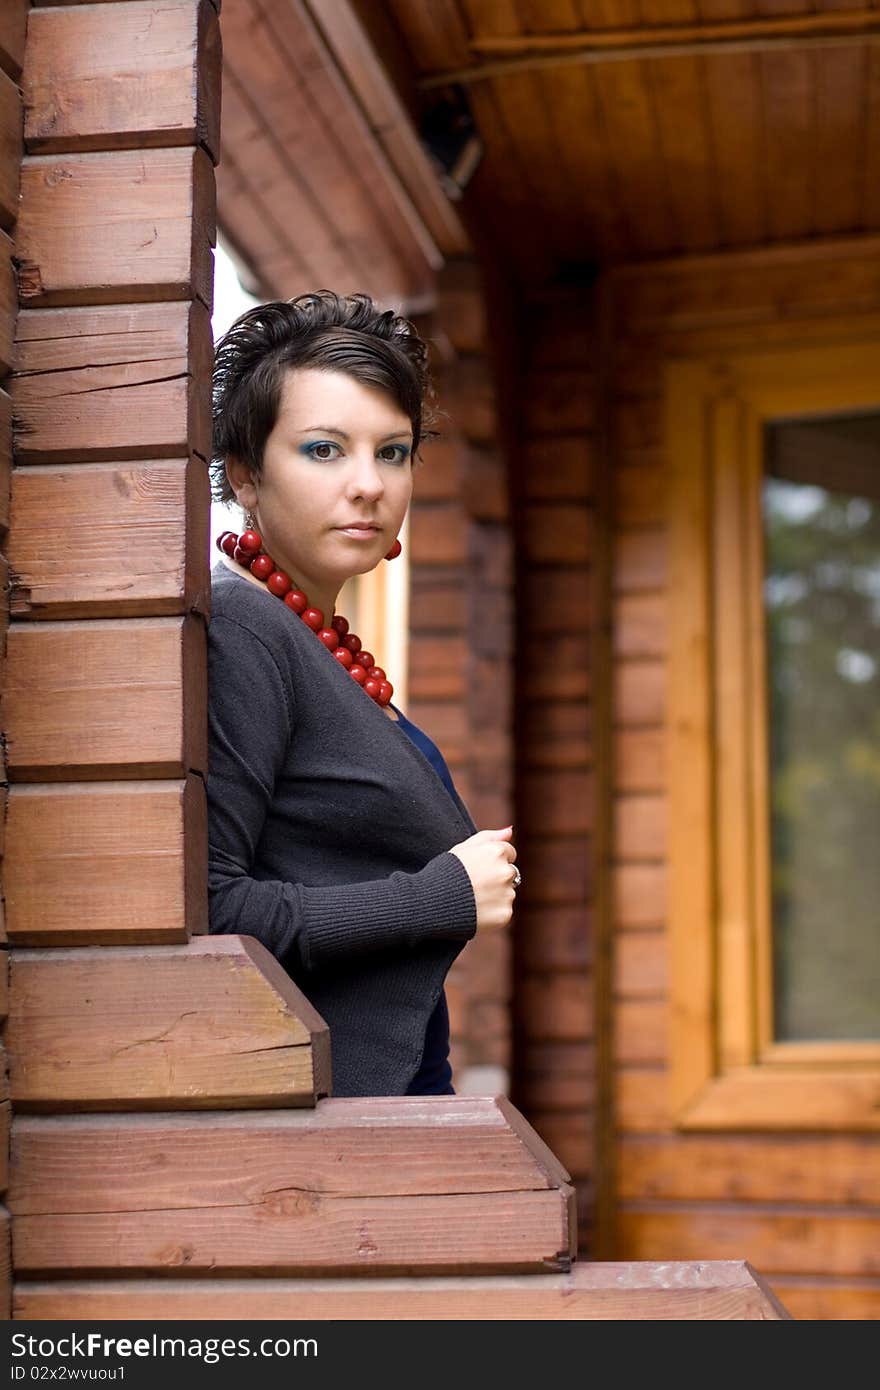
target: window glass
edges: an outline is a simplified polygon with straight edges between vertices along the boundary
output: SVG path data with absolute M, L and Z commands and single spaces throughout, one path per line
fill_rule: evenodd
M 880 413 L 779 423 L 766 428 L 763 496 L 770 767 L 774 1029 L 777 1041 L 880 1039 Z

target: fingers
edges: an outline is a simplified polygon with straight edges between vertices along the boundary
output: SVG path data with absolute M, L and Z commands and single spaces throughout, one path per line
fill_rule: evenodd
M 478 831 L 473 838 L 481 837 L 487 840 L 509 840 L 513 832 L 513 825 L 499 829 L 491 829 Z

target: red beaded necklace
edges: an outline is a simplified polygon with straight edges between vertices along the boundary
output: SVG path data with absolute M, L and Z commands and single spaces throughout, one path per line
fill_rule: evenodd
M 282 600 L 314 633 L 371 699 L 380 706 L 388 705 L 393 694 L 393 687 L 380 667 L 376 665 L 372 654 L 364 650 L 360 638 L 349 630 L 349 622 L 341 615 L 333 617 L 329 627 L 325 627 L 323 612 L 310 606 L 306 593 L 294 586 L 290 576 L 276 566 L 271 557 L 262 551 L 262 537 L 254 529 L 248 529 L 239 535 L 229 531 L 223 532 L 216 540 L 218 548 L 264 583 L 269 591 Z

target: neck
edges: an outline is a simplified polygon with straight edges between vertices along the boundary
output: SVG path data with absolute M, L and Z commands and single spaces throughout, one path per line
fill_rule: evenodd
M 332 588 L 319 586 L 312 582 L 304 580 L 300 581 L 292 572 L 288 571 L 295 587 L 299 588 L 307 595 L 310 606 L 318 609 L 324 614 L 325 626 L 329 624 L 335 612 L 335 606 L 340 587 Z M 265 590 L 267 585 L 247 569 L 221 551 L 220 558 L 223 565 L 234 573 Z

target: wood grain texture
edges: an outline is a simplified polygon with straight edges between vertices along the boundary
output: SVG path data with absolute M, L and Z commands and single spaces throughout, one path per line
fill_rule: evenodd
M 4 232 L 0 231 L 0 379 L 7 375 L 13 368 L 13 347 L 15 320 L 18 309 L 18 297 L 15 270 L 12 257 L 14 248 L 11 238 Z
M 90 4 L 36 8 L 30 16 L 28 31 L 28 61 L 23 77 L 26 148 L 30 154 L 203 144 L 216 163 L 219 152 L 220 80 L 220 32 L 217 11 L 208 0 L 192 0 L 183 4 L 156 3 L 152 0 L 134 0 L 97 11 Z
M 7 641 L 4 702 L 9 778 L 15 781 L 110 779 L 122 777 L 178 777 L 191 770 L 205 771 L 207 758 L 207 674 L 204 624 L 195 616 L 182 619 L 156 618 L 12 624 Z
M 56 467 L 22 466 L 13 473 L 9 557 L 13 570 L 11 610 L 14 617 L 45 619 L 158 616 L 198 611 L 207 615 L 210 604 L 209 542 L 210 492 L 206 464 L 200 457 L 184 460 L 142 460 L 129 463 Z
M 18 213 L 19 175 L 22 153 L 22 111 L 21 94 L 15 82 L 0 68 L 0 227 L 10 233 L 15 226 Z
M 29 4 L 29 0 L 6 0 L 0 10 L 0 68 L 16 80 L 20 74 L 23 60 Z
M 423 1279 L 219 1280 L 159 1280 L 20 1282 L 14 1290 L 14 1318 L 28 1320 L 163 1320 L 167 1318 L 299 1320 L 326 1319 L 383 1320 L 553 1319 L 558 1320 L 780 1320 L 790 1316 L 766 1284 L 746 1262 L 699 1261 L 692 1263 L 577 1263 L 568 1274 Z
M 631 1259 L 657 1259 L 660 1251 L 676 1260 L 699 1258 L 695 1251 L 710 1249 L 720 1259 L 737 1258 L 730 1252 L 745 1249 L 765 1277 L 784 1273 L 876 1277 L 880 1269 L 880 1210 L 851 1207 L 839 1210 L 796 1205 L 693 1205 L 689 1203 L 673 1209 L 652 1209 L 627 1205 L 619 1214 L 620 1253 Z
M 802 1134 L 785 1136 L 763 1134 L 731 1135 L 693 1135 L 644 1135 L 622 1139 L 618 1159 L 618 1190 L 621 1200 L 642 1200 L 728 1202 L 774 1202 L 783 1192 L 788 1202 L 821 1204 L 826 1209 L 833 1205 L 880 1206 L 880 1136 Z
M 8 529 L 12 466 L 12 402 L 7 392 L 0 388 L 0 532 L 4 537 Z M 4 616 L 3 631 L 8 623 L 8 605 L 4 603 Z
M 16 1264 L 19 1269 L 163 1271 L 346 1272 L 538 1271 L 567 1268 L 573 1255 L 573 1195 L 564 1169 L 516 1111 L 502 1098 L 322 1100 L 314 1110 L 150 1116 L 22 1118 L 14 1126 L 10 1206 L 16 1217 Z
M 17 785 L 10 789 L 7 829 L 8 854 L 3 868 L 9 939 L 20 946 L 113 945 L 186 941 L 188 934 L 207 932 L 207 815 L 203 782 L 192 775 L 183 782 L 144 781 Z M 123 902 L 120 897 L 119 883 L 127 885 Z
M 17 1111 L 220 1109 L 311 1106 L 330 1090 L 330 1040 L 327 1026 L 271 955 L 253 938 L 207 936 L 180 947 L 15 951 L 13 1010 L 7 1026 L 11 1091 Z
M 202 304 L 182 303 L 21 311 L 16 322 L 17 373 L 12 383 L 18 461 L 23 464 L 171 458 L 186 458 L 192 450 L 205 459 L 210 455 L 210 384 L 213 349 L 209 314 Z
M 21 169 L 21 202 L 16 234 L 17 255 L 20 259 L 19 292 L 23 306 L 121 303 L 199 298 L 210 310 L 213 290 L 213 247 L 216 237 L 214 174 L 208 154 L 197 147 L 130 151 L 26 156 Z M 107 206 L 114 210 L 108 223 Z
M 0 1104 L 0 1193 L 5 1193 L 8 1185 L 8 1167 L 11 1120 L 11 1101 L 3 1100 Z

